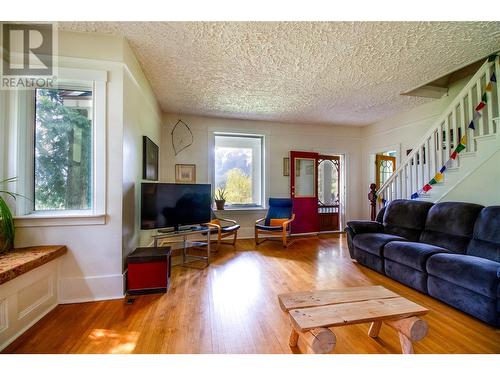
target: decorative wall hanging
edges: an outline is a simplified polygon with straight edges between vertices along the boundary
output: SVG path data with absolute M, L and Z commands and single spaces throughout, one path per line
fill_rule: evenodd
M 193 134 L 189 126 L 179 119 L 172 130 L 171 135 L 172 144 L 174 151 L 175 155 L 177 155 L 182 151 L 188 147 L 193 144 Z
M 159 149 L 157 145 L 150 139 L 147 136 L 143 136 L 143 179 L 147 180 L 158 181 L 158 169 Z
M 196 165 L 192 164 L 176 164 L 175 167 L 175 182 L 178 183 L 195 183 L 196 181 Z

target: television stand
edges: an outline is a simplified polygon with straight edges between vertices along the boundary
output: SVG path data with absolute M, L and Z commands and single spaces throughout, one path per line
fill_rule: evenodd
M 152 236 L 154 241 L 153 242 L 153 247 L 158 247 L 159 240 L 167 238 L 178 237 L 182 237 L 182 251 L 183 258 L 182 265 L 189 263 L 187 259 L 205 260 L 208 267 L 210 260 L 210 229 L 208 226 L 198 225 L 196 226 L 192 226 L 186 229 L 180 228 L 177 231 L 173 230 L 159 230 L 157 234 Z M 206 255 L 204 256 L 193 255 L 187 254 L 187 248 L 192 246 L 193 244 L 197 246 L 206 246 Z M 188 241 L 188 236 L 197 234 L 206 234 L 206 241 L 194 241 L 192 242 Z

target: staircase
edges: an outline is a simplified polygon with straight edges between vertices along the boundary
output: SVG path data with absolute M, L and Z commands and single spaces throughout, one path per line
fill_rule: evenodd
M 415 199 L 436 202 L 440 201 L 463 180 L 500 150 L 500 137 L 498 133 L 500 125 L 500 99 L 498 83 L 493 81 L 489 85 L 491 78 L 499 80 L 500 74 L 499 55 L 488 59 L 460 92 L 440 117 L 436 123 L 415 146 L 412 151 L 387 181 L 376 192 L 379 209 L 389 201 L 396 199 Z M 485 104 L 482 109 L 480 103 L 486 100 Z M 457 151 L 454 158 L 453 151 Z

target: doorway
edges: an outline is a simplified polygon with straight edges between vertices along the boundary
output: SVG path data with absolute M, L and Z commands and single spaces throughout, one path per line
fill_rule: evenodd
M 376 154 L 375 163 L 375 171 L 376 185 L 378 189 L 389 179 L 396 169 L 396 151 L 389 151 L 380 154 Z
M 319 155 L 317 162 L 318 164 L 318 202 L 319 232 L 331 232 L 340 230 L 340 218 L 341 190 L 341 160 L 340 156 L 323 155 Z

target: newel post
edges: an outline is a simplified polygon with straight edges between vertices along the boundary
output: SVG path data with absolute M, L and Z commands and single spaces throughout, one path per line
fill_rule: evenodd
M 376 185 L 375 183 L 371 183 L 370 186 L 370 191 L 368 195 L 368 199 L 370 202 L 371 209 L 370 212 L 370 218 L 373 222 L 375 220 L 376 216 L 376 199 L 377 201 L 376 192 Z

